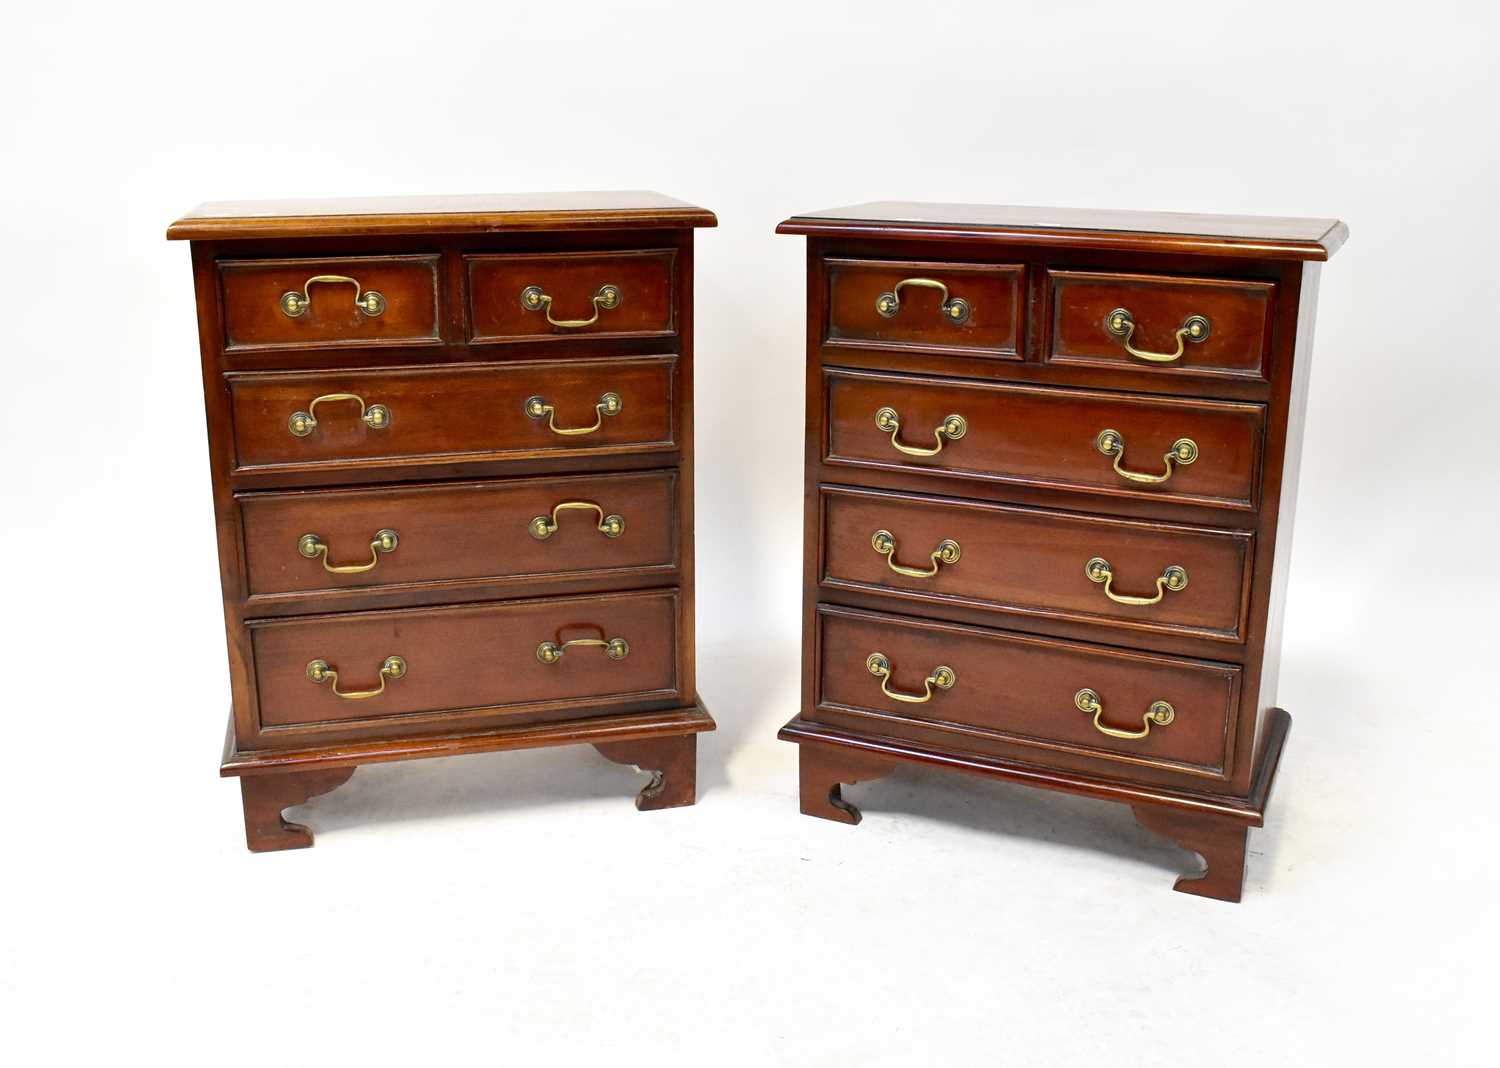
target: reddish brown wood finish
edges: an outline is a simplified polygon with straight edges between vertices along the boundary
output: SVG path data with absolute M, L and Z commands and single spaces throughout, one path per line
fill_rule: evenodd
M 687 803 L 695 732 L 714 728 L 695 693 L 692 510 L 692 227 L 714 224 L 710 213 L 652 193 L 210 205 L 173 225 L 168 236 L 191 239 L 233 708 L 222 774 L 243 777 L 252 848 L 311 842 L 305 831 L 284 830 L 278 812 L 364 763 L 559 744 L 639 744 L 670 756 L 665 800 Z M 527 337 L 501 345 L 470 346 L 470 264 L 526 266 L 624 263 L 639 273 L 641 305 L 671 328 L 621 336 Z M 313 283 L 308 311 L 291 318 L 262 298 L 303 270 L 350 275 L 387 299 L 378 317 L 356 310 L 348 283 Z M 529 523 L 566 500 L 594 500 L 626 521 L 620 538 L 604 538 L 591 511 L 563 511 L 550 538 L 533 538 Z M 343 691 L 377 689 L 383 661 L 404 656 L 407 669 L 377 696 L 346 700 L 307 676 L 308 660 L 325 659 Z M 555 665 L 536 659 L 540 641 L 625 636 L 630 654 L 611 661 L 595 646 L 572 646 Z M 290 433 L 292 414 L 331 393 L 353 393 L 389 416 L 367 424 L 356 400 L 324 400 L 308 435 Z M 334 566 L 375 561 L 368 573 L 334 575 L 296 549 L 303 534 L 317 534 Z M 532 394 L 554 406 L 559 429 L 600 425 L 589 435 L 559 435 L 524 410 Z M 393 552 L 374 552 L 370 543 L 381 528 L 399 532 Z M 606 390 L 620 394 L 621 410 L 601 417 L 595 407 Z
M 1017 360 L 1024 309 L 1021 267 L 1014 265 L 984 265 L 902 261 L 839 259 L 828 262 L 828 345 L 835 346 L 849 344 L 898 350 L 928 348 L 981 357 Z M 950 299 L 962 299 L 968 306 L 968 316 L 960 323 L 942 313 L 942 291 L 927 287 L 907 286 L 900 291 L 898 312 L 888 318 L 877 311 L 877 301 L 904 281 L 915 278 L 945 284 Z
M 557 253 L 534 255 L 475 255 L 466 257 L 470 315 L 470 343 L 478 344 L 550 337 L 665 337 L 674 333 L 672 283 L 673 249 L 607 253 Z M 597 310 L 593 298 L 606 285 L 614 286 L 619 294 L 614 307 L 599 307 L 597 321 L 588 326 L 564 327 L 550 324 L 546 315 L 559 322 L 589 320 Z M 523 303 L 522 294 L 534 285 L 552 298 L 550 309 L 530 309 Z
M 348 781 L 356 769 L 349 766 L 321 770 L 267 775 L 245 776 L 240 778 L 247 846 L 251 851 L 260 852 L 311 847 L 314 835 L 308 827 L 285 820 L 282 815 L 284 809 L 304 803 L 313 797 L 329 792 Z
M 814 760 L 835 764 L 847 756 L 928 763 L 1185 815 L 1147 823 L 1208 857 L 1210 877 L 1179 889 L 1237 900 L 1246 826 L 1259 826 L 1290 718 L 1273 706 L 1318 267 L 1348 236 L 1338 221 L 1189 216 L 899 203 L 836 209 L 788 219 L 778 232 L 807 234 L 807 418 L 802 708 L 781 736 L 822 751 Z M 977 359 L 932 346 L 831 337 L 830 273 L 851 260 L 968 265 L 974 271 L 1018 271 L 1024 296 L 1015 359 Z M 1213 333 L 1174 364 L 1138 360 L 1104 330 L 1104 317 L 1119 305 L 1137 320 L 1136 347 L 1169 350 L 1185 315 L 1207 315 Z M 1126 471 L 1163 474 L 1163 455 L 1178 437 L 1192 437 L 1200 455 L 1158 485 L 1123 480 L 1094 443 L 1106 427 L 1122 434 Z M 1094 554 L 1110 561 L 1116 592 L 1146 596 L 1169 562 L 1188 568 L 1190 583 L 1153 606 L 1115 605 L 1083 571 Z M 1177 719 L 1137 741 L 1100 735 L 1072 698 L 1081 685 L 1099 691 L 1106 726 L 1136 730 L 1150 700 L 1172 700 Z M 871 650 L 891 659 L 894 690 L 920 696 L 927 672 L 940 663 L 957 670 L 958 685 L 919 705 L 890 701 L 864 665 Z M 921 567 L 945 536 L 962 544 L 961 558 L 929 578 L 896 575 L 869 543 L 876 528 L 894 535 L 897 563 Z M 931 449 L 934 429 L 954 413 L 967 419 L 967 433 L 926 458 L 900 453 L 874 419 L 883 405 L 899 412 L 901 443 Z M 1115 698 L 1075 674 L 1105 671 Z M 820 791 L 804 778 L 804 805 Z M 1181 686 L 1182 701 L 1153 690 Z
M 874 756 L 864 751 L 805 742 L 799 748 L 799 772 L 800 810 L 804 814 L 857 826 L 862 818 L 860 810 L 842 797 L 841 784 L 851 785 L 884 777 L 893 771 L 897 762 L 893 759 Z
M 632 765 L 652 776 L 636 797 L 636 807 L 643 811 L 691 805 L 696 802 L 696 735 L 689 734 L 662 738 L 596 744 L 596 749 L 608 759 L 616 763 Z

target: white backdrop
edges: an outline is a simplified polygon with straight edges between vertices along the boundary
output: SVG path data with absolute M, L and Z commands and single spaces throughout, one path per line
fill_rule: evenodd
M 1339 1063 L 1406 1056 L 1476 1064 L 1497 940 L 1493 789 L 1500 737 L 1496 668 L 1496 335 L 1497 16 L 1493 4 L 1151 3 L 400 3 L 46 4 L 13 8 L 0 43 L 0 292 L 3 594 L 4 877 L 0 1047 L 24 1065 L 145 1058 L 168 1064 L 481 1062 L 746 1063 L 1096 1062 Z M 857 831 L 796 815 L 794 750 L 773 738 L 796 704 L 802 402 L 803 240 L 771 234 L 788 213 L 880 198 L 1339 216 L 1353 235 L 1323 276 L 1280 698 L 1296 719 L 1267 827 L 1252 834 L 1246 902 L 1237 908 L 1167 892 L 1182 854 L 1134 828 L 1125 809 L 913 772 L 851 791 L 868 816 Z M 643 816 L 630 808 L 634 774 L 577 750 L 371 768 L 307 810 L 317 849 L 254 858 L 242 849 L 236 787 L 215 777 L 228 697 L 187 247 L 162 240 L 166 223 L 203 199 L 651 187 L 716 210 L 720 229 L 699 232 L 697 421 L 700 684 L 722 728 L 703 742 L 699 806 Z

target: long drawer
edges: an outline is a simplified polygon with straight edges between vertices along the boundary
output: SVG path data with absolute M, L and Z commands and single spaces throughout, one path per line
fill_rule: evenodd
M 1265 416 L 1263 405 L 947 379 L 824 368 L 828 407 L 824 462 L 834 466 L 885 469 L 922 475 L 1031 485 L 1138 498 L 1154 498 L 1242 510 L 1255 509 L 1259 496 L 1259 472 Z
M 229 374 L 237 469 L 289 467 L 383 466 L 423 459 L 482 459 L 676 450 L 672 397 L 675 356 L 656 356 L 626 359 L 533 361 L 489 366 Z
M 413 485 L 394 487 L 241 494 L 237 499 L 243 519 L 248 592 L 253 596 L 465 580 L 675 570 L 678 561 L 676 520 L 678 473 L 671 469 L 650 472 Z
M 1162 771 L 1223 777 L 1229 761 L 1240 680 L 1237 666 L 823 606 L 818 617 L 819 712 L 854 713 L 876 730 L 900 735 L 905 723 L 943 732 L 957 748 L 967 739 L 1001 741 L 1041 751 L 1061 752 L 1137 766 L 1136 775 L 1154 766 Z
M 260 728 L 274 736 L 277 728 L 356 727 L 400 718 L 412 729 L 422 729 L 424 721 L 456 721 L 563 706 L 595 710 L 629 701 L 680 699 L 676 625 L 679 595 L 673 590 L 375 612 L 251 623 Z
M 823 523 L 822 583 L 825 588 L 866 591 L 937 606 L 962 605 L 1018 614 L 1080 620 L 1230 640 L 1243 639 L 1254 539 L 1249 532 L 1211 529 L 826 485 L 820 489 Z

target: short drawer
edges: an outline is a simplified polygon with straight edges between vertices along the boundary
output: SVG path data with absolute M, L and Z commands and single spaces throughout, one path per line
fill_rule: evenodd
M 489 713 L 537 710 L 556 705 L 599 707 L 629 701 L 677 698 L 677 592 L 666 591 L 374 612 L 251 623 L 261 729 L 382 722 L 400 716 L 413 727 L 425 720 L 459 720 Z
M 1048 276 L 1052 313 L 1051 340 L 1047 359 L 1052 364 L 1101 365 L 1156 374 L 1265 379 L 1276 285 L 1268 282 L 1082 271 L 1051 271 Z
M 226 260 L 218 264 L 222 299 L 225 352 L 288 348 L 309 349 L 438 343 L 438 255 L 391 255 L 308 259 Z
M 669 249 L 598 253 L 474 254 L 465 257 L 469 295 L 469 340 L 481 344 L 584 336 L 598 338 L 665 337 L 675 333 L 673 269 L 676 252 Z
M 872 592 L 933 605 L 951 604 L 1037 616 L 1102 623 L 1235 641 L 1243 638 L 1252 557 L 1252 534 L 1047 510 L 836 487 L 822 487 L 824 587 Z
M 439 458 L 474 459 L 670 450 L 675 448 L 672 391 L 675 356 L 609 360 L 534 361 L 492 366 L 229 374 L 237 462 L 241 469 L 284 466 L 382 466 Z
M 473 580 L 580 576 L 602 572 L 673 571 L 677 565 L 677 476 L 674 469 L 637 474 L 608 474 L 555 478 L 416 485 L 382 488 L 240 494 L 248 588 L 251 596 Z
M 929 350 L 949 354 L 1020 360 L 1022 325 L 1024 321 L 1023 266 L 1012 264 L 976 264 L 829 258 L 824 261 L 828 282 L 827 345 L 871 348 Z
M 965 736 L 1033 747 L 1042 761 L 1046 749 L 1218 778 L 1227 772 L 1240 683 L 1239 667 L 948 624 L 823 607 L 819 617 L 820 707 L 884 720 L 912 722 L 948 732 L 960 748 Z
M 829 415 L 825 459 L 831 465 L 885 468 L 927 476 L 947 476 L 1170 500 L 1246 510 L 1256 507 L 1265 410 L 1263 405 L 964 381 L 830 369 L 825 374 Z

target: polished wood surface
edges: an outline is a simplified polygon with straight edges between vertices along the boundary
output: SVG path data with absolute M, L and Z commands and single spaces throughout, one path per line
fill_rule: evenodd
M 819 488 L 823 519 L 823 588 L 833 590 L 860 590 L 889 598 L 895 611 L 941 611 L 951 603 L 996 610 L 1010 617 L 1001 625 L 1024 625 L 1030 616 L 1052 616 L 1132 629 L 1147 628 L 1232 641 L 1242 639 L 1249 592 L 1253 537 L 1246 531 L 1220 530 L 908 494 L 828 486 Z M 1095 558 L 1105 559 L 1113 571 L 1110 590 L 1123 596 L 1148 597 L 1157 594 L 1156 580 L 1170 566 L 1182 567 L 1188 576 L 1185 589 L 1165 591 L 1157 605 L 1130 605 L 1111 600 L 1103 584 L 1089 579 L 1086 566 Z M 931 570 L 931 554 L 946 540 L 956 541 L 962 554 L 956 563 L 938 566 L 932 576 L 911 576 L 894 572 L 890 563 L 913 570 Z M 872 538 L 882 529 L 893 536 L 897 550 L 888 557 L 875 549 Z
M 280 810 L 330 788 L 362 763 L 564 744 L 629 745 L 668 775 L 649 807 L 691 803 L 696 733 L 715 726 L 697 698 L 694 643 L 692 364 L 692 227 L 714 224 L 711 213 L 654 194 L 626 194 L 209 205 L 173 226 L 170 236 L 191 238 L 232 704 L 221 774 L 243 778 L 248 843 L 257 850 L 310 844 L 309 832 L 285 825 Z M 504 344 L 470 343 L 477 303 L 517 271 L 560 266 L 551 283 L 598 267 L 624 269 L 620 310 L 652 324 L 648 330 L 517 335 Z M 540 642 L 625 637 L 629 654 L 611 660 L 595 645 L 570 646 L 555 664 L 537 660 Z M 570 501 L 623 517 L 619 537 L 606 537 L 592 508 L 562 510 L 548 538 L 535 537 L 532 523 Z M 286 316 L 280 296 L 308 285 L 303 314 Z M 554 318 L 571 317 L 572 290 L 557 289 Z M 384 298 L 377 315 L 354 298 L 373 288 Z M 359 282 L 310 282 L 318 273 L 351 277 Z M 392 655 L 404 658 L 404 671 L 382 668 Z M 552 410 L 527 412 L 533 395 Z M 621 399 L 600 412 L 607 391 Z
M 1106 363 L 1162 378 L 1174 375 L 1233 375 L 1254 379 L 1263 379 L 1275 287 L 1273 283 L 1102 272 L 1052 271 L 1047 273 L 1052 314 L 1048 363 Z M 1192 315 L 1209 320 L 1209 335 L 1200 342 L 1183 341 L 1181 358 L 1171 363 L 1149 362 L 1126 351 L 1125 339 L 1110 332 L 1106 325 L 1115 309 L 1128 309 L 1136 325 L 1129 342 L 1135 349 L 1168 356 L 1179 349 L 1175 334 Z
M 1023 321 L 1022 268 L 1016 265 L 985 265 L 839 258 L 828 262 L 828 345 L 835 346 L 846 344 L 891 349 L 925 348 L 999 359 L 1017 359 Z M 945 284 L 950 299 L 962 299 L 969 306 L 966 320 L 957 323 L 942 311 L 942 291 L 923 286 L 905 286 L 899 294 L 899 310 L 889 318 L 879 313 L 876 302 L 903 282 L 913 278 Z
M 672 281 L 674 249 L 621 251 L 612 253 L 556 253 L 532 255 L 483 254 L 466 257 L 471 344 L 492 343 L 551 337 L 664 337 L 674 333 Z M 529 309 L 523 302 L 522 293 L 534 285 L 553 299 L 548 310 Z M 614 286 L 619 294 L 615 307 L 595 307 L 594 296 L 606 285 Z M 597 312 L 597 321 L 588 326 L 566 327 L 549 324 L 548 314 L 558 322 L 588 321 Z
M 828 369 L 826 374 L 828 445 L 825 461 L 831 467 L 880 466 L 924 480 L 932 476 L 1023 483 L 1132 497 L 1151 496 L 1239 510 L 1254 509 L 1264 410 L 1258 405 L 1040 388 Z M 1156 476 L 1165 472 L 1163 457 L 1178 439 L 1190 438 L 1199 448 L 1193 463 L 1174 466 L 1170 479 L 1159 483 L 1137 483 L 1114 471 L 1114 459 L 1096 448 L 1097 435 L 1108 428 L 1119 432 L 1125 443 L 1123 470 Z M 897 410 L 901 427 L 897 441 L 909 447 L 935 447 L 934 431 L 953 413 L 962 416 L 968 425 L 963 437 L 946 442 L 941 452 L 931 457 L 903 454 L 874 419 L 884 406 Z
M 634 359 L 543 361 L 457 367 L 232 374 L 226 377 L 232 401 L 237 468 L 378 467 L 424 460 L 470 461 L 561 454 L 580 456 L 606 451 L 636 453 L 675 450 L 673 381 L 676 356 Z M 314 413 L 318 425 L 306 436 L 295 435 L 288 421 L 320 396 L 351 393 L 360 400 L 324 401 Z M 390 414 L 385 426 L 374 428 L 360 418 L 360 402 L 383 405 Z M 550 418 L 531 418 L 524 405 L 535 395 L 556 409 Z M 607 392 L 617 394 L 622 405 L 614 415 L 601 415 L 595 408 Z M 572 435 L 557 433 L 597 425 L 592 433 Z
M 1348 236 L 1340 222 L 881 203 L 792 218 L 778 231 L 808 235 L 803 658 L 801 710 L 781 734 L 803 747 L 802 811 L 850 822 L 836 788 L 913 761 L 1093 796 L 1150 811 L 1141 822 L 1208 857 L 1209 874 L 1178 889 L 1237 900 L 1247 826 L 1259 826 L 1290 719 L 1274 703 L 1319 266 Z M 935 265 L 930 274 L 957 295 L 957 266 L 978 277 L 1013 271 L 1022 303 L 1013 355 L 988 358 L 919 340 L 838 336 L 833 274 L 848 262 Z M 1188 315 L 1204 315 L 1212 329 L 1173 361 L 1131 355 L 1106 324 L 1117 306 L 1131 312 L 1136 350 L 1171 354 Z M 1135 739 L 1101 732 L 1074 699 L 1084 686 L 1100 695 L 1102 727 L 1139 734 L 1152 701 L 1171 701 L 1176 717 Z M 955 671 L 956 685 L 918 703 L 890 698 L 865 663 L 874 650 L 888 657 L 891 693 L 922 698 L 937 666 Z M 1092 557 L 1107 559 L 1111 592 L 1151 601 L 1167 566 L 1183 567 L 1189 580 L 1153 603 L 1118 603 L 1086 570 Z M 1193 463 L 1164 460 L 1180 437 L 1197 446 Z M 1104 429 L 1124 440 L 1123 455 L 1097 448 Z M 881 407 L 897 412 L 899 431 L 875 423 Z M 962 546 L 932 563 L 943 538 Z M 963 416 L 963 433 L 936 432 Z M 1186 814 L 1151 821 L 1154 810 Z
M 370 488 L 251 493 L 237 497 L 244 524 L 247 580 L 251 596 L 399 586 L 465 580 L 537 577 L 607 571 L 676 570 L 677 475 L 665 469 L 638 474 L 609 474 L 476 482 L 446 482 Z M 551 520 L 555 508 L 564 503 L 597 505 L 605 516 L 619 516 L 623 527 L 616 537 L 600 531 L 600 515 L 583 507 L 560 512 L 555 532 L 539 540 L 530 528 L 537 516 Z M 375 564 L 368 571 L 330 573 L 322 557 L 310 558 L 299 551 L 299 542 L 310 532 L 328 547 L 326 562 L 333 568 Z M 394 530 L 399 539 L 391 552 L 376 552 L 370 544 L 379 530 Z
M 650 191 L 604 191 L 388 197 L 375 197 L 207 202 L 184 215 L 167 229 L 167 239 L 203 241 L 417 234 L 485 234 L 508 231 L 555 232 L 715 226 L 715 215 L 703 208 Z
M 227 352 L 283 347 L 314 350 L 334 346 L 384 346 L 438 342 L 438 257 L 434 255 L 405 255 L 220 261 L 219 268 L 223 297 L 225 346 Z M 366 314 L 355 300 L 371 290 L 384 300 L 379 314 Z M 299 315 L 289 315 L 281 304 L 285 293 L 305 294 L 307 303 Z M 312 282 L 316 278 L 328 276 L 354 278 L 358 286 L 345 282 Z

